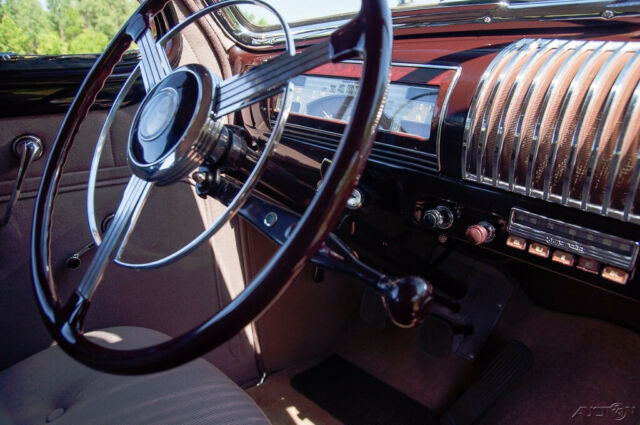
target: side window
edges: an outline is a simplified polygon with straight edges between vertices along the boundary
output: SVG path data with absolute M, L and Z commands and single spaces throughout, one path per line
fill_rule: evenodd
M 100 53 L 130 15 L 139 6 L 137 0 L 0 0 L 0 52 L 22 55 L 56 55 Z

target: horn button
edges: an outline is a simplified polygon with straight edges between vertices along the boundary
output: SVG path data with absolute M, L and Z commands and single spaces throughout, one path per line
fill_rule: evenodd
M 224 152 L 227 137 L 221 137 L 223 125 L 221 121 L 214 120 L 212 114 L 217 86 L 220 80 L 201 65 L 194 64 L 178 68 L 164 78 L 148 93 L 135 115 L 129 136 L 128 151 L 129 166 L 134 174 L 143 179 L 163 185 L 172 183 L 184 177 L 208 158 L 219 160 L 210 156 L 214 153 Z

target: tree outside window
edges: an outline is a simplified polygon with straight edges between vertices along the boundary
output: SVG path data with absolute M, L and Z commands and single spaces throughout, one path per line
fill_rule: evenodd
M 0 52 L 10 52 L 22 55 L 49 55 L 95 53 L 102 52 L 111 39 L 137 7 L 139 2 L 133 0 L 0 0 Z

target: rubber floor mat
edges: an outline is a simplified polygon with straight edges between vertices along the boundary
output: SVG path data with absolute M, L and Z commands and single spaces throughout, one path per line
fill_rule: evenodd
M 436 416 L 431 410 L 397 390 L 336 355 L 333 355 L 321 363 L 293 377 L 291 381 L 292 387 L 304 395 L 346 425 L 433 425 L 437 424 Z

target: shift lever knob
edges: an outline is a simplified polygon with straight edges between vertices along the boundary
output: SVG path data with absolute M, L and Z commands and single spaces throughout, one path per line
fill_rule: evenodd
M 399 278 L 390 278 L 386 276 L 378 282 L 378 289 L 382 294 L 385 306 L 392 321 L 398 326 L 407 328 L 411 327 L 424 317 L 427 312 L 433 297 L 433 286 L 427 281 L 417 276 L 410 276 Z

